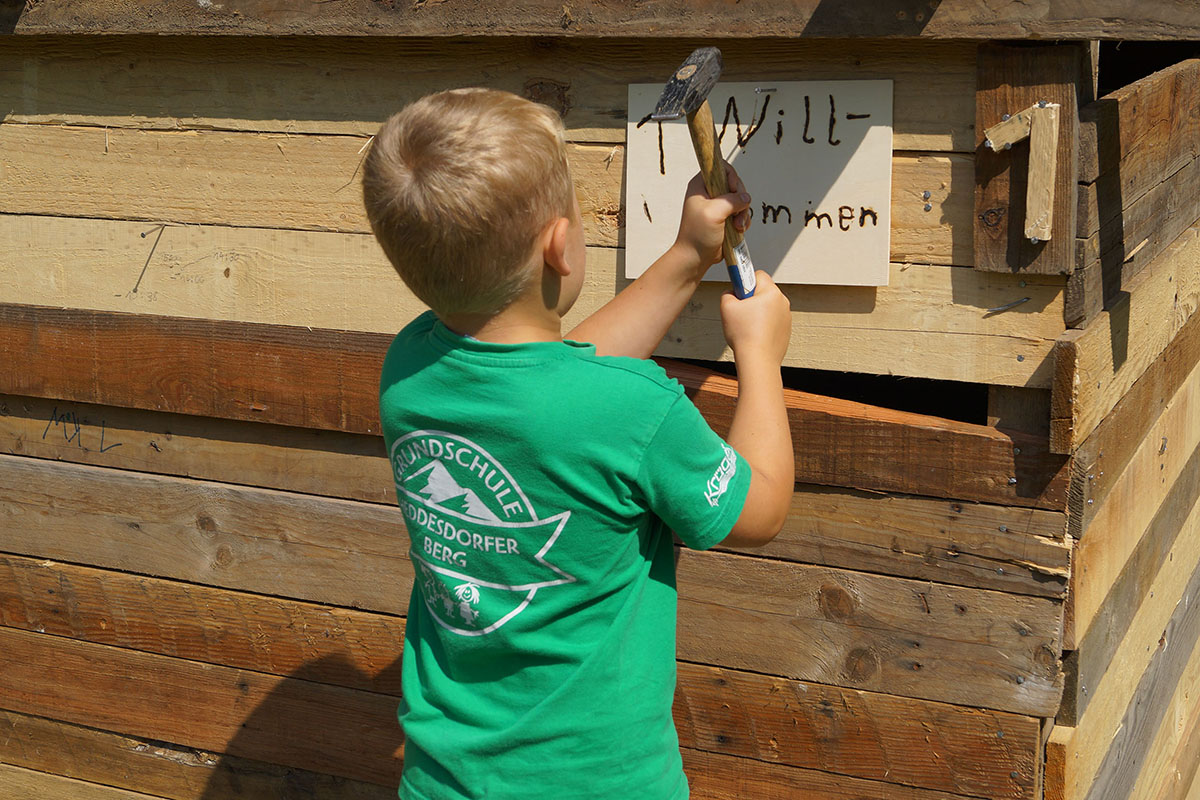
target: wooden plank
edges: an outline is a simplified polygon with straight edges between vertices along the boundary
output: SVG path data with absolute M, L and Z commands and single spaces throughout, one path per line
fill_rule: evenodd
M 0 455 L 1 519 L 0 552 L 78 563 L 244 591 L 393 614 L 404 613 L 411 588 L 411 566 L 407 557 L 408 544 L 399 507 L 311 497 L 263 489 L 225 487 L 218 484 Z
M 994 499 L 1003 504 L 1059 510 L 1064 508 L 1068 469 L 1065 457 L 1048 454 L 1045 440 L 1036 436 L 884 409 L 792 391 L 785 398 L 797 445 L 797 480 L 802 482 L 984 501 Z M 736 383 L 689 364 L 673 361 L 668 372 L 690 390 L 702 413 L 718 433 L 726 431 L 734 413 Z M 974 451 L 968 458 L 963 450 L 969 447 Z
M 201 226 L 159 226 L 136 222 L 0 214 L 0 293 L 7 301 L 28 304 L 388 333 L 392 334 L 426 308 L 406 289 L 369 235 Z M 787 366 L 897 374 L 1004 385 L 1049 387 L 1053 365 L 1048 356 L 1062 329 L 1062 280 L 1056 277 L 1014 276 L 949 268 L 893 264 L 889 286 L 876 289 L 824 286 L 784 286 L 793 308 L 792 340 Z M 727 284 L 704 283 L 658 349 L 667 356 L 730 360 L 719 318 L 719 298 Z M 565 321 L 567 331 L 625 287 L 623 251 L 592 247 L 581 297 Z M 1001 314 L 987 312 L 1022 301 Z
M 1048 437 L 1050 420 L 1050 391 L 1045 389 L 992 385 L 988 386 L 988 425 L 1002 429 L 1033 433 Z
M 390 337 L 383 335 L 9 305 L 0 308 L 0 392 L 363 433 L 377 431 L 377 374 Z M 1066 459 L 1047 453 L 1043 438 L 790 391 L 786 395 L 791 420 L 804 434 L 795 438 L 799 481 L 1060 510 L 1065 509 L 1068 478 Z M 718 432 L 728 429 L 736 397 L 737 381 L 682 362 L 670 362 L 668 372 L 692 389 L 694 402 Z M 847 441 L 857 442 L 853 459 L 839 453 Z
M 1197 367 L 1154 424 L 1115 483 L 1104 503 L 1094 515 L 1075 547 L 1070 595 L 1073 623 L 1068 626 L 1068 642 L 1081 641 L 1131 558 L 1162 508 L 1161 536 L 1172 536 L 1172 520 L 1181 512 L 1186 519 L 1196 488 L 1194 453 L 1200 444 L 1200 414 L 1196 411 L 1200 400 L 1200 367 Z M 1166 499 L 1174 500 L 1180 507 L 1163 507 Z
M 314 431 L 0 395 L 0 451 L 43 458 L 391 504 L 395 502 L 393 479 L 380 438 Z M 761 552 L 776 558 L 1042 596 L 1060 596 L 1065 590 L 1070 548 L 1062 541 L 1066 521 L 1062 513 L 799 485 L 793 497 L 791 515 L 778 537 Z
M 0 452 L 128 470 L 196 478 L 310 494 L 387 504 L 396 503 L 393 477 L 382 437 L 263 424 L 0 394 Z
M 1121 289 L 1187 226 L 1200 217 L 1200 147 L 1196 143 L 1200 128 L 1199 59 L 1179 63 L 1124 87 L 1081 110 L 1080 169 L 1077 270 L 1069 285 L 1066 320 L 1080 326 L 1118 298 Z
M 1060 703 L 1063 677 L 1059 669 L 1061 605 L 1054 601 L 889 578 L 868 579 L 865 574 L 794 565 L 779 571 L 768 561 L 709 553 L 703 557 L 684 549 L 679 560 L 679 658 L 845 686 L 1036 715 L 1052 715 Z M 738 591 L 747 584 L 756 588 L 752 595 Z
M 384 120 L 403 105 L 435 90 L 476 85 L 508 90 L 549 105 L 562 115 L 572 141 L 624 143 L 628 84 L 664 81 L 699 41 L 679 40 L 660 47 L 639 40 L 535 39 L 408 39 L 402 43 L 374 38 L 328 40 L 196 38 L 125 36 L 13 38 L 0 50 L 0 105 L 10 122 L 158 129 L 217 129 L 268 132 L 373 135 Z M 722 41 L 724 81 L 763 80 L 891 79 L 894 83 L 893 144 L 897 150 L 972 152 L 974 145 L 974 44 L 954 42 L 863 42 L 757 38 Z
M 829 6 L 816 0 L 801 0 L 779 7 L 731 8 L 718 1 L 649 0 L 633 9 L 600 0 L 581 0 L 564 9 L 558 1 L 532 0 L 516 6 L 496 0 L 471 4 L 466 11 L 453 5 L 392 6 L 356 0 L 328 9 L 319 4 L 257 0 L 240 0 L 217 7 L 196 6 L 182 0 L 140 0 L 115 6 L 100 0 L 75 0 L 64 5 L 39 3 L 25 8 L 13 30 L 20 34 L 83 33 L 163 33 L 186 34 L 388 36 L 499 36 L 526 35 L 556 37 L 626 36 L 652 38 L 680 36 L 759 37 L 765 30 L 778 37 L 875 37 L 975 39 L 1200 39 L 1200 18 L 1191 4 L 1177 0 L 1108 0 L 1101 2 L 1004 6 L 1000 11 L 984 0 L 945 0 L 935 9 L 896 6 L 888 1 Z
M 397 696 L 401 694 L 399 657 L 404 641 L 404 620 L 399 617 L 233 591 L 94 568 L 0 554 L 0 625 L 46 634 L 260 672 Z
M 7 710 L 40 715 L 136 737 L 144 737 L 392 787 L 399 785 L 401 731 L 395 719 L 396 699 L 386 695 L 326 685 L 298 678 L 269 675 L 0 627 L 0 692 Z M 137 702 L 111 702 L 115 698 L 137 698 Z
M 1142 768 L 1130 795 L 1137 800 L 1159 796 L 1165 793 L 1178 794 L 1192 781 L 1198 769 L 1198 751 L 1187 752 L 1189 735 L 1194 737 L 1195 730 L 1200 724 L 1200 701 L 1195 696 L 1200 687 L 1200 663 L 1189 670 L 1185 670 L 1165 711 L 1162 723 L 1142 763 Z
M 38 771 L 129 790 L 133 789 L 171 800 L 278 800 L 282 797 L 317 797 L 330 800 L 395 800 L 396 789 L 290 767 L 285 767 L 174 744 L 146 737 L 133 737 L 0 709 L 0 762 Z
M 39 757 L 63 756 L 53 752 L 72 745 L 66 754 L 80 762 L 111 758 L 114 772 L 124 766 L 124 772 L 106 774 L 107 779 L 131 781 L 146 789 L 149 782 L 159 787 L 159 796 L 180 800 L 273 800 L 280 797 L 318 797 L 334 800 L 384 800 L 395 797 L 395 789 L 231 756 L 205 753 L 194 749 L 117 735 L 9 712 L 0 712 L 0 730 L 6 720 L 21 723 L 17 733 L 30 738 L 30 727 L 43 738 L 26 744 L 27 749 L 40 741 Z M 821 796 L 889 798 L 900 800 L 946 800 L 963 796 L 919 790 L 893 784 L 849 779 L 812 770 L 801 770 L 685 749 L 685 766 L 691 775 L 693 797 L 729 798 L 737 786 L 752 785 L 783 791 L 803 788 L 833 793 Z M 64 783 L 47 783 L 56 788 Z
M 52 797 L 56 800 L 156 800 L 151 795 L 83 782 L 24 769 L 0 763 L 0 793 L 8 797 Z
M 688 775 L 690 796 L 696 800 L 741 800 L 752 797 L 764 800 L 786 800 L 800 796 L 828 798 L 832 800 L 860 800 L 865 797 L 874 800 L 962 800 L 963 796 L 923 791 L 888 783 L 879 783 L 845 779 L 815 770 L 800 770 L 692 750 L 683 750 L 684 769 Z
M 931 788 L 992 796 L 1027 797 L 1034 768 L 1038 733 L 1036 720 L 1015 715 L 788 680 L 680 662 L 674 714 L 683 745 L 773 762 Z M 9 556 L 0 560 L 0 624 L 64 637 L 399 696 L 401 620 L 94 569 Z M 912 752 L 912 743 L 937 731 L 937 746 Z M 20 764 L 50 772 L 52 766 L 25 755 Z M 1018 781 L 1004 776 L 1014 768 L 1027 779 Z
M 1149 606 L 1173 603 L 1180 595 L 1184 581 L 1194 565 L 1200 562 L 1200 543 L 1194 535 L 1200 526 L 1200 518 L 1195 511 L 1200 495 L 1200 451 L 1198 447 L 1162 503 L 1102 601 L 1070 659 L 1068 671 L 1076 677 L 1068 683 L 1058 720 L 1074 726 L 1085 715 L 1092 700 L 1105 691 L 1105 678 L 1112 673 L 1123 649 L 1133 648 L 1138 652 L 1148 652 L 1156 641 L 1167 612 L 1146 622 Z M 1086 552 L 1080 559 L 1081 576 L 1089 566 Z M 1118 689 L 1129 689 L 1128 680 L 1117 684 Z
M 1081 82 L 1081 57 L 1078 44 L 1025 47 L 1006 45 L 984 45 L 979 48 L 976 102 L 976 125 L 978 141 L 975 180 L 974 262 L 977 269 L 1000 272 L 1068 274 L 1073 268 L 1076 201 L 1077 87 Z M 1040 102 L 1060 105 L 1060 123 L 1053 151 L 1056 159 L 1053 187 L 1053 228 L 1049 240 L 1032 243 L 1025 231 L 1034 220 L 1026 220 L 1026 190 L 1032 165 L 1029 146 L 1019 145 L 1010 150 L 994 151 L 984 145 L 984 131 L 1001 122 L 1005 114 L 1017 114 Z
M 1067 755 L 1074 732 L 1074 728 L 1056 724 L 1052 728 L 1045 746 L 1045 759 L 1044 800 L 1066 800 L 1068 789 L 1066 780 L 1067 766 Z
M 1058 339 L 1054 350 L 1055 376 L 1052 388 L 1050 446 L 1054 452 L 1071 453 L 1085 440 L 1168 345 L 1200 305 L 1200 227 L 1190 228 L 1128 287 L 1126 296 L 1082 330 L 1070 330 Z
M 1107 175 L 1096 183 L 1080 189 L 1081 203 L 1103 205 L 1111 201 L 1120 212 L 1118 216 L 1105 222 L 1104 227 L 1087 238 L 1077 240 L 1077 270 L 1068 280 L 1065 298 L 1064 318 L 1070 326 L 1083 327 L 1102 310 L 1118 301 L 1124 288 L 1164 250 L 1200 218 L 1200 159 L 1195 159 L 1175 173 L 1154 173 L 1162 177 L 1160 182 L 1122 210 L 1119 198 L 1114 201 L 1101 199 L 1111 191 Z
M 1068 759 L 1068 785 L 1077 788 L 1073 796 L 1096 800 L 1109 797 L 1128 797 L 1150 752 L 1155 736 L 1172 704 L 1177 688 L 1192 689 L 1200 679 L 1200 602 L 1200 567 L 1187 579 L 1187 586 L 1148 655 L 1143 650 L 1138 659 L 1150 662 L 1144 671 L 1113 672 L 1111 681 L 1133 684 L 1133 675 L 1139 675 L 1136 685 L 1130 685 L 1118 700 L 1128 699 L 1128 703 L 1114 702 L 1114 708 L 1101 707 L 1099 700 L 1095 701 L 1076 729 Z
M 1054 512 L 982 505 L 800 485 L 793 496 L 789 517 L 781 534 L 766 547 L 747 552 L 799 562 L 1047 597 L 1063 597 L 1070 568 L 1071 545 L 1062 541 L 1066 517 Z
M 1180 743 L 1154 791 L 1148 795 L 1156 800 L 1184 800 L 1189 794 L 1189 787 L 1195 790 L 1197 778 L 1200 773 L 1200 707 L 1193 709 L 1192 718 L 1187 724 Z
M 1200 155 L 1197 139 L 1200 133 L 1200 59 L 1189 59 L 1170 66 L 1116 90 L 1080 109 L 1079 178 L 1080 183 L 1091 183 L 1107 172 L 1119 172 L 1123 195 L 1128 203 L 1156 183 L 1155 169 L 1169 174 Z M 1078 234 L 1085 237 L 1098 229 L 1098 220 L 1092 219 Z
M 0 125 L 0 152 L 5 153 L 0 180 L 0 212 L 250 227 L 370 233 L 362 203 L 359 173 L 368 137 L 202 130 L 170 131 L 7 123 Z M 963 222 L 970 211 L 969 183 L 962 181 L 971 168 L 971 156 L 900 153 L 893 160 L 893 260 L 971 265 L 971 251 L 952 230 L 911 199 L 934 187 L 948 189 L 938 217 Z M 622 244 L 624 145 L 571 143 L 568 151 L 589 245 L 616 246 Z
M 1113 486 L 1163 410 L 1200 361 L 1200 319 L 1193 315 L 1160 354 L 1078 449 L 1073 457 L 1068 528 L 1073 538 L 1078 538 L 1105 501 Z
M 680 557 L 680 619 L 680 654 L 689 660 L 844 685 L 1024 713 L 1043 715 L 1057 707 L 1062 686 L 1057 661 L 1062 606 L 1056 600 L 949 586 L 732 555 L 683 551 Z M 0 455 L 5 530 L 0 551 L 32 557 L 79 562 L 196 583 L 392 613 L 403 613 L 412 579 L 396 509 L 63 464 Z M 773 609 L 772 604 L 804 596 L 804 611 Z M 762 636 L 796 646 L 761 651 Z M 725 635 L 731 615 L 743 634 L 736 638 Z M 827 601 L 838 603 L 834 616 L 821 610 Z M 916 646 L 924 672 L 914 674 Z M 345 580 L 352 560 L 354 581 Z M 721 602 L 711 595 L 720 586 Z M 1000 630 L 995 620 L 1010 620 Z

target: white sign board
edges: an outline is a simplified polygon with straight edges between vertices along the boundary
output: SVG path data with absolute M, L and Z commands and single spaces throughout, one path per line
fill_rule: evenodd
M 892 82 L 887 80 L 719 83 L 708 95 L 724 157 L 737 169 L 753 199 L 754 222 L 746 236 L 754 266 L 769 273 L 778 283 L 876 286 L 888 284 L 892 149 Z M 629 86 L 626 168 L 626 277 L 637 277 L 672 244 L 677 232 L 685 187 L 699 168 L 684 119 L 660 123 L 649 120 L 664 85 L 636 84 Z M 723 262 L 706 273 L 705 280 L 729 280 Z

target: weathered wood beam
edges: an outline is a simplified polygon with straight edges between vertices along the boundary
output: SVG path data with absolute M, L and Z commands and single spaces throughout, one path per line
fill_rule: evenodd
M 1186 0 L 1108 0 L 1096 4 L 1060 3 L 997 7 L 983 0 L 941 0 L 935 3 L 895 0 L 830 4 L 819 0 L 800 0 L 780 6 L 731 6 L 718 0 L 650 0 L 633 7 L 604 0 L 579 0 L 565 5 L 557 0 L 530 0 L 517 5 L 494 0 L 469 4 L 385 4 L 359 0 L 327 5 L 315 0 L 235 0 L 203 7 L 185 0 L 139 0 L 115 5 L 101 0 L 62 0 L 26 4 L 24 12 L 8 26 L 17 33 L 133 33 L 388 36 L 496 36 L 597 37 L 601 36 L 866 37 L 1009 39 L 1200 39 L 1200 13 Z
M 1200 218 L 1200 60 L 1192 58 L 1116 90 L 1081 110 L 1080 149 L 1076 272 L 1068 282 L 1065 317 L 1071 326 L 1083 326 L 1101 310 L 1117 301 L 1123 288 L 1186 228 Z
M 1030 798 L 1039 730 L 1034 718 L 771 677 L 683 662 L 679 664 L 674 717 L 684 747 L 932 789 L 997 797 Z M 404 630 L 403 619 L 109 571 L 9 556 L 0 558 L 0 618 L 6 626 L 84 641 L 344 687 L 400 695 L 400 653 Z M 29 758 L 14 763 L 0 744 L 0 760 L 40 770 L 51 766 Z M 938 744 L 913 752 L 911 744 L 936 730 Z M 1017 782 L 1007 775 L 1014 767 L 1026 776 Z M 0 713 L 0 741 L 4 740 L 4 715 Z
M 1072 453 L 1085 441 L 1194 315 L 1200 303 L 1200 227 L 1189 228 L 1125 289 L 1119 301 L 1084 328 L 1066 331 L 1055 345 L 1055 375 L 1051 396 L 1051 448 L 1054 452 Z
M 679 653 L 682 659 L 813 681 L 1037 715 L 1051 714 L 1058 705 L 1063 681 L 1057 667 L 1062 608 L 1060 601 L 721 553 L 697 553 L 683 548 L 679 557 L 680 620 Z M 399 508 L 318 498 L 0 455 L 0 513 L 5 515 L 0 551 L 53 560 L 70 560 L 178 580 L 393 614 L 405 611 L 412 577 Z
M 28 306 L 0 305 L 0 392 L 49 398 L 358 433 L 378 433 L 378 373 L 390 335 Z M 796 391 L 787 392 L 788 412 L 795 431 L 798 481 L 1059 510 L 1065 510 L 1068 484 L 1067 459 L 1050 454 L 1041 437 L 880 408 Z M 693 401 L 718 432 L 728 429 L 736 399 L 738 381 L 699 367 L 671 361 L 668 371 L 693 391 Z
M 562 116 L 569 141 L 623 145 L 626 135 L 628 84 L 664 82 L 691 50 L 709 40 L 671 39 L 648 46 L 646 40 L 508 37 L 493 39 L 304 39 L 289 37 L 38 36 L 9 38 L 0 52 L 0 102 L 5 122 L 166 130 L 239 130 L 257 133 L 371 135 L 400 107 L 436 90 L 476 85 L 509 90 L 550 106 Z M 893 147 L 900 151 L 974 151 L 975 44 L 966 42 L 793 39 L 722 40 L 723 81 L 886 79 L 893 81 Z

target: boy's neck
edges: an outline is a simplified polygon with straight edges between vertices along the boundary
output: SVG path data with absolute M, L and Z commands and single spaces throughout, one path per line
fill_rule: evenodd
M 562 340 L 561 318 L 551 310 L 547 309 L 539 303 L 535 306 L 521 301 L 525 298 L 519 298 L 514 303 L 496 314 L 438 314 L 439 318 L 447 328 L 460 335 L 469 336 L 481 341 L 508 344 Z

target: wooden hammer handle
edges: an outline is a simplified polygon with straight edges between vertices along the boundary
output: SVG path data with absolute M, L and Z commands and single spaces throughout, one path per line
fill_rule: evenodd
M 714 122 L 709 104 L 706 99 L 697 110 L 687 115 L 687 123 L 707 191 L 711 198 L 726 194 L 728 190 L 725 162 L 718 146 Z M 736 264 L 736 258 L 732 250 L 743 242 L 743 233 L 736 230 L 732 217 L 725 221 L 725 240 L 723 246 L 723 255 L 728 265 Z

